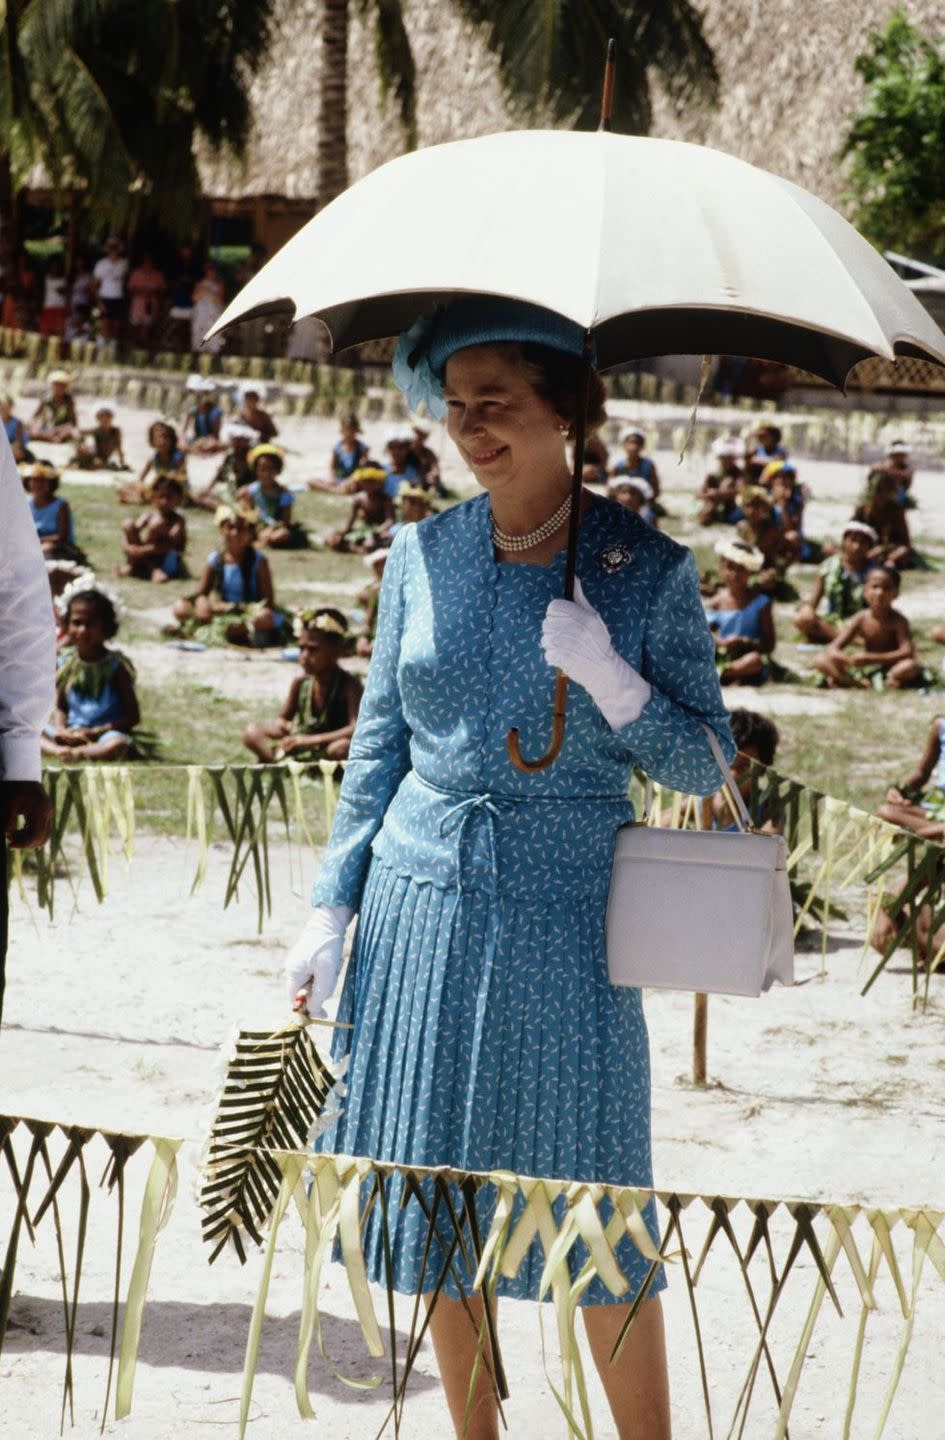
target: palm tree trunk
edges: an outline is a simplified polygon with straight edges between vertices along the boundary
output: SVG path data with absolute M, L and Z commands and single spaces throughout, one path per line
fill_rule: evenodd
M 13 180 L 8 152 L 0 150 L 0 271 L 0 288 L 7 294 L 15 294 L 18 276 L 19 230 L 19 210 L 18 197 Z
M 348 0 L 322 0 L 322 29 L 320 53 L 320 79 L 319 122 L 316 163 L 317 208 L 322 209 L 348 186 L 347 142 L 347 94 Z

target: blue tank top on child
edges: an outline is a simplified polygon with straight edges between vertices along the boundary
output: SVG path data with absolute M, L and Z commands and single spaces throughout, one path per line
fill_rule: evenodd
M 415 467 L 408 464 L 403 471 L 395 471 L 389 466 L 385 466 L 388 475 L 383 487 L 385 493 L 391 500 L 396 500 L 403 485 L 419 485 L 423 483 L 422 478 Z
M 15 443 L 17 437 L 17 433 L 21 428 L 22 423 L 15 416 L 11 416 L 8 420 L 3 423 L 7 438 L 11 445 Z M 26 427 L 22 427 L 22 442 L 25 446 L 29 441 L 29 436 L 25 428 Z
M 711 608 L 706 608 L 706 616 L 709 624 L 722 639 L 738 638 L 761 639 L 760 617 L 765 608 L 772 603 L 769 596 L 761 594 L 753 598 L 745 608 L 734 610 L 727 610 Z
M 105 683 L 99 695 L 95 696 L 81 693 L 73 685 L 66 690 L 66 718 L 67 728 L 71 729 L 116 724 L 122 713 L 122 706 L 114 680 L 109 679 Z
M 654 462 L 648 456 L 639 456 L 635 465 L 631 466 L 628 460 L 619 461 L 614 468 L 614 474 L 626 476 L 633 478 L 641 478 L 651 484 L 655 468 Z
M 340 439 L 333 447 L 332 453 L 333 457 L 332 467 L 333 477 L 336 481 L 344 480 L 350 477 L 368 455 L 368 446 L 360 441 L 356 441 L 354 447 L 349 450 Z
M 65 502 L 61 497 L 54 497 L 46 506 L 38 507 L 31 495 L 29 499 L 29 504 L 38 535 L 43 538 L 56 537 L 58 529 L 58 520 L 61 509 Z M 70 545 L 75 543 L 73 518 L 70 513 L 67 540 Z
M 215 437 L 219 424 L 222 420 L 222 409 L 218 406 L 214 406 L 208 412 L 197 408 L 194 412 L 194 435 L 197 439 L 202 438 Z
M 281 486 L 275 493 L 265 491 L 261 481 L 256 480 L 249 486 L 249 494 L 253 505 L 265 522 L 274 523 L 284 519 L 284 512 L 291 510 L 294 497 L 290 491 Z
M 252 564 L 248 572 L 248 593 L 247 595 L 242 566 L 231 562 L 223 562 L 221 568 L 221 555 L 219 551 L 212 552 L 208 558 L 209 565 L 216 571 L 222 569 L 219 592 L 222 600 L 228 603 L 241 604 L 256 602 L 262 598 L 259 580 L 260 553 L 254 549 L 252 553 Z

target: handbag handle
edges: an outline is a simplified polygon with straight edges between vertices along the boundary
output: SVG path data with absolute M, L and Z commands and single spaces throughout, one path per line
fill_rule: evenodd
M 752 819 L 731 769 L 725 757 L 715 732 L 708 726 L 702 725 L 711 751 L 725 782 L 735 814 L 735 821 L 741 831 L 746 831 L 752 829 Z M 648 821 L 652 809 L 654 792 L 653 780 L 647 774 L 645 782 L 644 803 L 644 824 Z

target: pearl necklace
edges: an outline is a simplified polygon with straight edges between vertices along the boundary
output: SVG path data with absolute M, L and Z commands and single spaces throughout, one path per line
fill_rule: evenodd
M 570 493 L 555 512 L 538 528 L 524 535 L 510 535 L 500 530 L 494 519 L 492 521 L 492 542 L 498 549 L 512 553 L 522 552 L 536 547 L 556 533 L 568 517 L 571 509 L 571 498 Z

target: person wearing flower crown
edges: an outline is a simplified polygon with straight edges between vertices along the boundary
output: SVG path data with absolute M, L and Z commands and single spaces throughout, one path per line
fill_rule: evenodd
M 368 462 L 354 472 L 348 483 L 357 486 L 351 497 L 351 506 L 344 526 L 323 536 L 320 543 L 327 548 L 344 553 L 366 553 L 385 544 L 384 536 L 396 517 L 394 502 L 387 493 L 386 484 L 388 473 L 386 469 Z
M 269 763 L 289 757 L 314 761 L 319 759 L 346 760 L 361 701 L 362 687 L 356 677 L 343 669 L 339 662 L 348 642 L 349 630 L 347 619 L 341 611 L 331 607 L 299 611 L 294 621 L 293 630 L 298 642 L 301 673 L 292 682 L 283 708 L 276 720 L 268 723 L 249 725 L 242 741 L 261 762 Z
M 313 915 L 286 960 L 287 991 L 296 1006 L 318 1015 L 339 979 L 346 928 L 356 912 L 359 920 L 339 1005 L 334 1054 L 349 1059 L 345 1109 L 317 1146 L 385 1161 L 651 1186 L 649 1047 L 639 991 L 608 984 L 604 923 L 617 830 L 634 817 L 627 795 L 634 765 L 679 791 L 709 795 L 722 783 L 704 726 L 734 755 L 692 552 L 607 499 L 581 491 L 574 600 L 561 597 L 572 488 L 565 447 L 574 430 L 584 332 L 561 317 L 519 301 L 464 296 L 400 337 L 393 370 L 413 412 L 422 404 L 447 422 L 450 437 L 481 488 L 479 495 L 398 532 L 386 563 L 373 656 L 330 838 L 313 892 Z M 394 1174 L 388 1196 L 390 1283 L 397 1292 L 429 1291 L 444 1278 L 429 1324 L 455 1432 L 484 1440 L 499 1434 L 494 1387 L 477 1345 L 483 1304 L 473 1289 L 474 1267 L 435 1218 L 430 1239 L 420 1206 L 400 1207 L 402 1180 Z M 668 1387 L 659 1297 L 666 1280 L 626 1236 L 616 1247 L 627 1290 L 617 1298 L 597 1275 L 574 1294 L 620 1437 L 669 1435 Z M 572 680 L 566 739 L 554 765 L 526 776 L 511 764 L 505 735 L 518 726 L 524 754 L 545 750 L 557 667 Z M 538 1300 L 545 1257 L 536 1241 L 513 1276 L 496 1281 L 499 1296 Z M 361 1231 L 369 1280 L 388 1280 L 384 1228 L 375 1206 Z M 603 422 L 603 386 L 592 373 L 588 419 L 593 429 Z M 633 1297 L 641 1307 L 614 1364 L 609 1359 Z M 486 1234 L 492 1213 L 488 1186 L 475 1201 L 480 1234 Z M 578 1244 L 567 1260 L 574 1280 L 588 1255 Z M 653 1203 L 644 1216 L 653 1244 L 658 1242 Z M 463 1416 L 475 1372 L 467 1430 Z
M 270 444 L 259 444 L 248 453 L 248 461 L 253 477 L 251 481 L 237 496 L 240 501 L 256 511 L 260 519 L 256 543 L 266 548 L 277 549 L 300 548 L 307 544 L 307 536 L 303 527 L 293 520 L 294 497 L 291 490 L 281 484 L 280 479 L 284 466 L 284 452 L 277 446 Z
M 135 688 L 135 669 L 129 658 L 106 643 L 117 635 L 123 607 L 117 595 L 93 576 L 78 579 L 65 589 L 57 604 L 67 628 L 69 645 L 60 655 L 56 686 L 56 708 L 40 742 L 43 755 L 62 761 L 113 761 L 125 758 L 134 745 L 133 731 L 141 719 Z
M 214 517 L 221 533 L 221 546 L 209 554 L 196 593 L 174 603 L 173 612 L 178 627 L 170 633 L 180 634 L 206 644 L 226 643 L 263 648 L 284 643 L 289 631 L 285 615 L 276 605 L 272 575 L 267 558 L 254 544 L 259 517 L 255 511 L 244 506 L 219 506 Z

